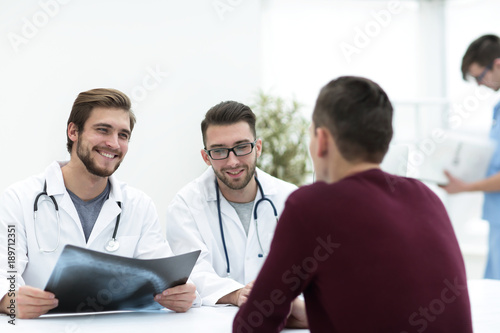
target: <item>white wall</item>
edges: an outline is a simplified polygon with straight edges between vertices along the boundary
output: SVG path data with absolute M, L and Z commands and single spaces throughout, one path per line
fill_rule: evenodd
M 110 0 L 64 1 L 48 0 L 32 1 L 2 0 L 0 4 L 0 151 L 2 158 L 0 184 L 0 192 L 14 182 L 43 171 L 52 160 L 67 160 L 65 128 L 72 104 L 79 92 L 98 87 L 109 87 L 121 90 L 132 98 L 138 122 L 134 131 L 128 154 L 117 173 L 119 178 L 143 190 L 155 200 L 162 223 L 165 219 L 166 206 L 181 187 L 199 175 L 205 168 L 199 152 L 202 147 L 200 124 L 206 111 L 220 101 L 230 99 L 247 102 L 260 85 L 260 1 L 249 1 L 217 11 L 209 0 L 173 1 L 130 1 Z M 147 78 L 151 72 L 157 72 L 156 79 Z
M 289 97 L 294 95 L 310 109 L 304 112 L 310 115 L 320 88 L 332 79 L 341 75 L 358 75 L 367 77 L 379 83 L 388 92 L 390 99 L 414 99 L 417 86 L 416 47 L 418 8 L 413 1 L 385 1 L 367 0 L 363 1 L 341 0 L 330 1 L 324 0 L 268 0 L 263 6 L 263 48 L 262 75 L 264 88 Z M 396 3 L 397 10 L 388 10 L 389 3 Z

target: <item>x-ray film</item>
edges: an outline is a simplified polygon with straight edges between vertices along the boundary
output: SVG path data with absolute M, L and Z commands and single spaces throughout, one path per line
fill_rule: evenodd
M 54 293 L 59 302 L 59 306 L 48 313 L 71 313 L 131 310 L 160 309 L 161 305 L 154 301 L 154 296 L 169 288 L 186 283 L 201 251 L 196 251 L 176 256 L 158 259 L 140 259 L 128 258 L 90 250 L 70 245 L 66 245 L 62 252 L 44 290 Z

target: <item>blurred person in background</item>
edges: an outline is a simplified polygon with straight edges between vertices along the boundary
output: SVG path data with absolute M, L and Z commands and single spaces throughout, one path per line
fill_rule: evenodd
M 484 277 L 490 279 L 500 279 L 500 100 L 495 106 L 493 110 L 493 121 L 490 133 L 490 137 L 496 144 L 496 148 L 491 159 L 485 178 L 479 181 L 467 183 L 454 176 L 447 171 L 444 172 L 450 182 L 446 186 L 440 186 L 450 194 L 466 192 L 480 191 L 484 192 L 483 214 L 483 218 L 489 222 L 489 249 L 485 273 Z M 461 69 L 464 80 L 473 78 L 478 85 L 483 85 L 495 91 L 500 90 L 500 38 L 495 35 L 484 35 L 475 40 L 470 44 L 463 57 Z

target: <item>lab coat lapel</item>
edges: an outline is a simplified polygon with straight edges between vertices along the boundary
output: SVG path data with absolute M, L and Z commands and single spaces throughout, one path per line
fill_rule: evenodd
M 267 197 L 273 196 L 277 194 L 277 189 L 275 185 L 275 182 L 272 181 L 272 177 L 269 175 L 265 173 L 258 168 L 256 168 L 256 173 L 257 177 L 261 184 L 265 195 Z
M 115 225 L 117 216 L 121 213 L 121 210 L 117 203 L 110 197 L 104 204 L 100 212 L 96 222 L 89 238 L 88 243 L 90 246 L 94 240 L 105 230 L 109 233 L 109 239 L 111 239 L 113 234 L 114 226 Z M 107 227 L 111 224 L 113 224 L 113 226 L 109 231 Z
M 264 193 L 264 197 L 274 202 L 276 198 L 277 193 L 277 189 L 271 177 L 263 172 L 257 168 L 256 171 L 259 182 L 260 181 Z M 257 209 L 257 218 L 259 219 L 259 223 L 264 223 L 264 221 L 272 221 L 272 223 L 276 223 L 273 221 L 276 219 L 270 219 L 270 217 L 274 216 L 274 211 L 270 203 L 266 200 L 259 202 Z M 260 191 L 258 191 L 255 201 L 256 204 L 263 197 Z M 254 205 L 254 209 L 252 212 L 252 217 L 254 216 L 255 204 Z
M 62 210 L 70 216 L 74 223 L 76 223 L 81 232 L 82 237 L 84 237 L 83 229 L 81 223 L 81 222 L 73 202 L 70 197 L 68 193 L 65 193 L 62 198 L 59 206 L 60 206 L 61 211 Z
M 236 212 L 236 211 L 229 203 L 221 194 L 220 199 L 221 199 L 221 203 L 220 204 L 223 222 L 228 219 L 232 220 L 233 223 L 235 223 L 240 226 L 243 231 L 243 227 L 241 224 L 239 217 Z
M 263 198 L 260 190 L 258 190 L 254 201 L 254 205 L 252 209 L 252 217 L 248 235 L 248 241 L 249 245 L 252 241 L 253 237 L 257 237 L 256 232 L 256 227 L 260 228 L 259 229 L 259 234 L 263 230 L 267 229 L 264 224 L 271 223 L 275 223 L 274 220 L 269 218 L 275 214 L 269 202 L 265 201 L 260 202 L 257 207 L 257 211 L 258 225 L 256 225 L 254 217 L 255 208 L 258 201 Z M 262 187 L 265 197 L 272 200 L 277 191 L 275 186 L 270 180 L 270 178 L 267 174 L 263 173 L 260 169 L 256 168 L 257 177 Z
M 61 167 L 67 164 L 67 162 L 53 162 L 46 170 L 45 175 L 45 179 L 47 187 L 47 194 L 50 196 L 54 196 L 59 205 L 60 213 L 64 212 L 64 213 L 68 214 L 73 221 L 81 232 L 82 239 L 85 239 L 82 226 L 77 212 L 72 200 L 66 190 L 62 173 Z

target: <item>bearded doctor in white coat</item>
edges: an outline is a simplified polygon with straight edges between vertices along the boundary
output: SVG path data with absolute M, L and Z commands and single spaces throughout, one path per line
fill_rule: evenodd
M 142 192 L 116 180 L 112 175 L 119 166 L 128 150 L 128 144 L 135 121 L 135 117 L 130 109 L 130 100 L 126 95 L 114 89 L 94 89 L 80 94 L 76 100 L 69 118 L 67 130 L 68 150 L 72 156 L 69 162 L 53 162 L 44 173 L 13 185 L 4 192 L 0 198 L 0 252 L 2 256 L 0 266 L 0 282 L 1 312 L 5 312 L 10 304 L 16 304 L 17 318 L 35 318 L 56 307 L 59 302 L 52 293 L 42 291 L 65 244 L 69 244 L 101 252 L 107 252 L 106 246 L 111 240 L 118 215 L 120 219 L 116 237 L 120 245 L 112 254 L 143 259 L 166 257 L 173 254 L 161 231 L 155 206 L 150 198 Z M 155 297 L 156 301 L 167 308 L 180 312 L 188 311 L 196 297 L 195 286 L 189 283 L 168 289 Z M 8 251 L 7 229 L 14 225 L 16 246 L 14 252 L 17 262 L 11 267 L 6 266 L 8 261 L 3 257 Z M 94 206 L 95 214 L 89 214 L 81 207 L 93 200 L 100 201 L 101 206 Z M 44 190 L 45 185 L 47 194 L 39 198 L 36 222 L 33 215 L 35 197 Z M 15 292 L 10 283 L 8 271 L 16 270 Z M 53 196 L 58 205 L 61 223 L 57 222 L 55 206 L 48 196 Z
M 262 141 L 256 138 L 255 125 L 255 115 L 248 106 L 232 101 L 227 101 L 212 107 L 206 114 L 201 126 L 205 148 L 201 150 L 202 158 L 209 167 L 201 176 L 184 187 L 175 197 L 167 209 L 167 240 L 176 254 L 199 249 L 203 250 L 191 276 L 202 298 L 202 305 L 231 304 L 239 306 L 244 303 L 251 289 L 252 283 L 266 258 L 277 222 L 271 204 L 263 200 L 257 207 L 258 224 L 253 217 L 256 202 L 263 197 L 256 180 L 260 182 L 264 196 L 273 202 L 279 216 L 289 194 L 296 189 L 296 186 L 273 177 L 256 167 L 256 162 L 261 153 Z M 219 222 L 216 185 L 219 191 L 220 214 L 221 218 Z M 225 249 L 222 240 L 220 222 L 225 241 Z

